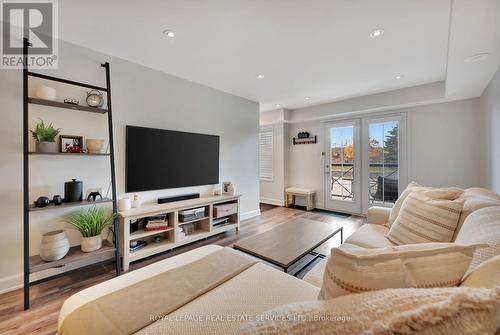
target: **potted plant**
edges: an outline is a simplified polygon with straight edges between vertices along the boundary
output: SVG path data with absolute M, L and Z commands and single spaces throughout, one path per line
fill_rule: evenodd
M 34 130 L 30 130 L 31 133 L 36 142 L 36 152 L 47 153 L 58 152 L 58 147 L 55 141 L 56 136 L 60 133 L 61 128 L 57 128 L 57 129 L 53 127 L 52 123 L 47 126 L 45 125 L 44 121 L 40 119 L 40 122 L 36 126 Z
M 80 231 L 81 235 L 81 250 L 84 252 L 91 252 L 100 249 L 102 245 L 102 238 L 101 234 L 104 229 L 112 224 L 117 215 L 113 214 L 107 214 L 105 208 L 97 208 L 96 206 L 92 206 L 91 208 L 78 211 L 68 216 L 64 221 Z

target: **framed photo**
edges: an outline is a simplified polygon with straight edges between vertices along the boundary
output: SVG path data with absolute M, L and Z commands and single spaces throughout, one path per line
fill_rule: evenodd
M 61 135 L 60 136 L 60 152 L 75 153 L 83 153 L 83 136 Z
M 231 182 L 223 182 L 222 193 L 225 194 L 230 195 L 234 195 L 235 193 L 235 187 L 233 183 Z

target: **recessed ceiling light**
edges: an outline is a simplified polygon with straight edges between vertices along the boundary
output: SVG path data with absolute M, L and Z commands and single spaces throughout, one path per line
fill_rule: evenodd
M 264 75 L 262 74 L 257 74 L 256 77 L 258 79 L 263 79 L 264 77 Z
M 305 100 L 311 100 L 311 97 L 305 97 Z
M 381 37 L 384 33 L 385 31 L 382 29 L 377 29 L 375 30 L 370 33 L 370 37 L 372 38 L 376 38 Z
M 405 76 L 403 75 L 399 74 L 401 75 L 397 75 L 396 74 L 395 79 L 399 80 L 403 78 Z
M 476 62 L 482 60 L 486 58 L 491 54 L 488 53 L 480 53 L 473 55 L 467 58 L 466 59 L 467 62 Z
M 279 108 L 280 106 L 281 108 L 281 104 L 276 104 L 275 106 Z
M 164 29 L 163 34 L 164 34 L 169 37 L 172 38 L 176 37 L 175 36 L 175 32 L 174 32 L 171 30 L 167 30 L 169 29 L 165 30 Z

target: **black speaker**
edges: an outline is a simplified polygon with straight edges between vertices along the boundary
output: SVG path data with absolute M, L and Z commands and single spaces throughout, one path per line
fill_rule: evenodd
M 198 193 L 192 193 L 188 194 L 173 196 L 158 198 L 158 204 L 160 204 L 174 202 L 178 201 L 191 199 L 200 198 L 200 194 Z

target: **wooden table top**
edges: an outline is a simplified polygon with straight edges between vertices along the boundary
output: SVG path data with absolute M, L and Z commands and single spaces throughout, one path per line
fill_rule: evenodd
M 341 230 L 342 225 L 338 223 L 327 223 L 305 219 L 297 218 L 281 224 L 270 230 L 233 244 L 235 248 L 285 268 L 287 268 L 301 258 L 313 250 Z

